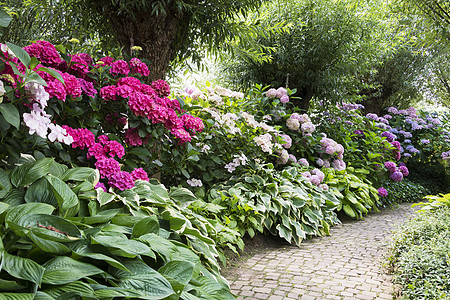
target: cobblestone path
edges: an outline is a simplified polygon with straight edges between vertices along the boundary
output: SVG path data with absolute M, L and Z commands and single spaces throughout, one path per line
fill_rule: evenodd
M 243 262 L 241 266 L 233 270 L 233 275 L 228 277 L 233 293 L 240 299 L 268 299 L 272 300 L 291 299 L 339 299 L 344 300 L 367 299 L 393 299 L 393 287 L 390 281 L 390 276 L 386 275 L 383 270 L 381 260 L 387 244 L 393 225 L 400 222 L 415 212 L 410 203 L 404 203 L 393 209 L 384 209 L 379 213 L 374 213 L 367 216 L 364 221 L 345 221 L 331 230 L 331 236 L 316 238 L 302 243 L 300 247 L 292 246 L 284 246 L 258 254 Z

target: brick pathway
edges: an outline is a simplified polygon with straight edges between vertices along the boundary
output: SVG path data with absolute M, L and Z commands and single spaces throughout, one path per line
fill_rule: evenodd
M 240 299 L 268 299 L 272 300 L 291 299 L 339 299 L 343 300 L 368 299 L 392 299 L 393 287 L 390 281 L 390 276 L 384 274 L 380 260 L 394 224 L 400 222 L 414 212 L 410 203 L 404 203 L 393 209 L 384 209 L 379 213 L 370 214 L 362 221 L 346 221 L 331 230 L 331 236 L 316 238 L 302 243 L 300 248 L 293 246 L 283 246 L 277 249 L 270 249 L 243 262 L 241 267 L 234 269 L 234 278 L 228 277 L 233 293 Z

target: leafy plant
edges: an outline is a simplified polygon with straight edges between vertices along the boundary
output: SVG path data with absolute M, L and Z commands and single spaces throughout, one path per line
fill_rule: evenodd
M 448 279 L 450 277 L 448 255 L 450 248 L 449 238 L 450 232 L 450 211 L 447 206 L 427 211 L 418 214 L 415 218 L 408 221 L 399 228 L 395 233 L 389 250 L 388 263 L 393 270 L 394 282 L 400 286 L 400 295 L 402 299 L 446 299 L 450 291 L 450 287 Z
M 189 212 L 185 207 L 196 198 L 188 190 L 174 188 L 169 192 L 160 183 L 139 181 L 133 189 L 117 194 L 104 192 L 101 188 L 93 189 L 99 178 L 98 171 L 88 168 L 68 168 L 49 158 L 36 160 L 25 155 L 13 170 L 0 170 L 0 197 L 1 237 L 0 248 L 2 268 L 0 273 L 2 294 L 15 299 L 51 299 L 73 297 L 96 299 L 121 297 L 153 299 L 233 299 L 225 280 L 219 274 L 216 258 L 218 254 L 214 242 L 207 235 L 207 231 L 215 230 L 207 220 L 198 215 Z
M 423 212 L 429 210 L 433 210 L 438 209 L 442 207 L 450 207 L 450 194 L 441 194 L 439 195 L 429 195 L 424 197 L 424 199 L 428 199 L 428 203 L 421 202 L 419 203 L 413 204 L 413 208 L 415 206 L 419 206 L 421 207 L 420 211 Z
M 305 178 L 301 176 L 299 170 L 295 167 L 289 167 L 282 171 L 276 171 L 272 164 L 255 166 L 253 170 L 239 177 L 233 177 L 228 182 L 214 186 L 209 193 L 208 200 L 212 203 L 226 207 L 228 214 L 223 217 L 225 223 L 232 228 L 237 228 L 242 234 L 248 233 L 252 238 L 256 231 L 262 232 L 266 231 L 273 235 L 283 238 L 289 242 L 299 245 L 301 241 L 309 236 L 320 236 L 329 234 L 330 226 L 340 223 L 333 211 L 338 206 L 338 201 L 333 194 L 316 187 Z

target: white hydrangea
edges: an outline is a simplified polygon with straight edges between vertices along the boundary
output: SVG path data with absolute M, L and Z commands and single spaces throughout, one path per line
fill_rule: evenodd
M 191 178 L 193 179 L 189 179 L 185 182 L 188 184 L 192 187 L 201 187 L 203 185 L 201 180 L 199 179 Z

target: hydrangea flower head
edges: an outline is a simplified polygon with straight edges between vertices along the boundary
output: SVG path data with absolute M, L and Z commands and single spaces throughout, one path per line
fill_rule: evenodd
M 117 173 L 120 171 L 120 164 L 115 159 L 111 158 L 104 157 L 100 159 L 95 163 L 95 166 L 99 171 L 101 178 L 108 178 Z
M 380 197 L 384 197 L 388 196 L 388 193 L 386 189 L 382 187 L 381 186 L 378 190 L 378 194 Z
M 396 171 L 396 166 L 395 162 L 388 161 L 384 163 L 384 165 L 386 168 L 387 169 L 391 172 L 389 173 L 392 173 Z
M 403 177 L 403 174 L 399 171 L 395 171 L 390 174 L 390 178 L 395 182 L 399 182 L 402 181 Z
M 303 166 L 309 167 L 309 163 L 306 158 L 302 158 L 298 160 L 298 164 L 302 165 Z
M 119 172 L 112 174 L 109 179 L 109 185 L 114 188 L 118 189 L 122 191 L 128 189 L 130 189 L 134 187 L 135 183 L 131 174 L 127 172 L 123 171 L 119 171 Z
M 111 66 L 110 73 L 115 76 L 119 75 L 119 74 L 127 76 L 130 72 L 130 70 L 129 66 L 127 62 L 123 60 L 118 60 L 111 63 Z
M 135 181 L 138 180 L 149 181 L 149 179 L 148 175 L 145 171 L 145 170 L 141 168 L 137 168 L 131 172 L 132 179 Z
M 156 92 L 159 97 L 168 97 L 170 94 L 170 88 L 169 84 L 165 81 L 161 79 L 155 81 L 153 81 L 151 85 L 152 89 Z

